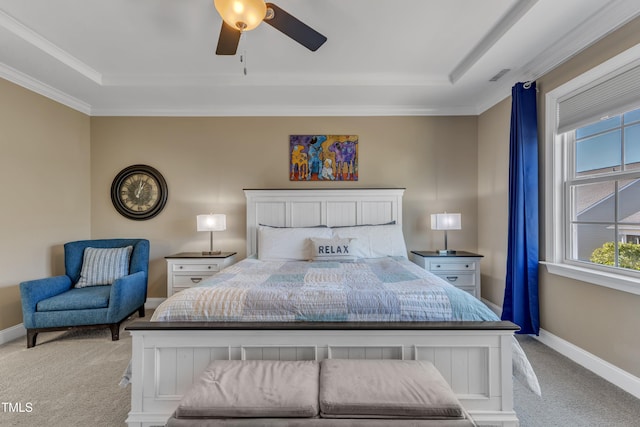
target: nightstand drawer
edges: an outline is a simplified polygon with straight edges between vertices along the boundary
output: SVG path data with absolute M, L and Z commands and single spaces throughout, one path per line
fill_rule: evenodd
M 200 274 L 198 275 L 174 275 L 173 282 L 173 287 L 191 287 L 197 285 L 204 280 L 212 276 L 214 274 Z
M 457 287 L 475 287 L 475 273 L 440 273 L 433 271 L 435 275 L 442 278 L 451 284 Z
M 176 272 L 216 272 L 220 270 L 220 264 L 216 263 L 205 264 L 177 263 L 173 265 L 173 271 Z
M 210 255 L 197 252 L 185 252 L 166 257 L 167 265 L 167 295 L 170 296 L 181 291 L 198 285 L 203 281 L 217 273 L 235 262 L 235 252 L 223 252 L 219 254 Z
M 482 255 L 463 251 L 444 255 L 434 251 L 411 251 L 411 259 L 414 263 L 448 282 L 450 284 L 472 295 L 477 298 L 480 298 L 481 285 L 480 264 Z
M 437 261 L 435 262 L 431 261 L 429 270 L 433 272 L 444 271 L 470 271 L 472 272 L 476 270 L 475 262 L 443 262 Z

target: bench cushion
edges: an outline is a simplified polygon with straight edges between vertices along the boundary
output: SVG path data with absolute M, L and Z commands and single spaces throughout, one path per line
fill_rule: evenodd
M 223 360 L 212 362 L 184 395 L 175 413 L 177 418 L 276 417 L 313 417 L 318 415 L 319 364 L 314 361 L 254 361 Z
M 361 417 L 374 418 L 392 417 L 396 418 L 439 419 L 464 419 L 465 415 L 460 403 L 447 383 L 435 367 L 429 361 L 397 360 L 346 360 L 333 359 L 321 361 L 320 386 L 320 408 L 322 417 L 347 418 Z

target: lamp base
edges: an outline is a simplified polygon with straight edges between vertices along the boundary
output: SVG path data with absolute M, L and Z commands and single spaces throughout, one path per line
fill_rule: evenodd
M 439 255 L 449 255 L 456 254 L 457 251 L 455 250 L 451 250 L 445 249 L 443 250 L 439 250 L 437 251 Z
M 221 254 L 221 250 L 216 250 L 218 251 L 202 251 L 202 255 L 219 255 Z

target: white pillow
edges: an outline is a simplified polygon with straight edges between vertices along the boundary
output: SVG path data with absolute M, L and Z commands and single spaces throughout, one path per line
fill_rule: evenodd
M 403 235 L 401 226 L 397 224 L 391 225 L 373 225 L 335 228 L 332 231 L 334 237 L 343 238 L 351 238 L 355 239 L 352 245 L 352 255 L 362 258 L 378 258 L 390 256 L 403 257 L 407 258 L 407 250 Z
M 334 237 L 329 239 L 321 238 L 311 238 L 311 259 L 315 261 L 354 261 L 357 257 L 352 254 L 352 242 L 356 239 L 347 238 L 343 239 Z
M 110 285 L 116 280 L 129 274 L 129 261 L 133 247 L 131 246 L 116 248 L 97 248 L 89 247 L 85 248 L 83 255 L 83 261 L 80 278 L 75 285 L 76 288 L 104 285 Z
M 309 260 L 311 252 L 310 249 L 311 244 L 309 239 L 314 237 L 321 238 L 330 238 L 332 234 L 331 229 L 326 227 L 276 228 L 265 226 L 259 226 L 258 231 L 258 260 L 275 261 Z

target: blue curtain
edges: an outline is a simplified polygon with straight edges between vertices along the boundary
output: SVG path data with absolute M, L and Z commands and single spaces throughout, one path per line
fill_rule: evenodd
M 512 89 L 512 105 L 510 141 L 509 192 L 509 218 L 506 284 L 503 306 L 502 319 L 511 321 L 521 327 L 520 334 L 539 334 L 538 262 L 538 149 L 536 90 L 536 82 L 517 83 Z

